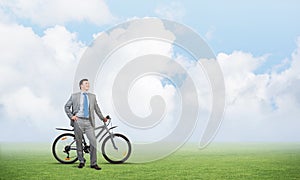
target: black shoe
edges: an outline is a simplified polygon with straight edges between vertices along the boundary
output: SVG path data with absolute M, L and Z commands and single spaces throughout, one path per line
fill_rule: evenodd
M 97 170 L 101 170 L 101 169 L 97 164 L 95 165 L 91 165 L 90 167 Z
M 82 168 L 86 165 L 84 163 L 80 163 L 78 166 L 78 168 Z

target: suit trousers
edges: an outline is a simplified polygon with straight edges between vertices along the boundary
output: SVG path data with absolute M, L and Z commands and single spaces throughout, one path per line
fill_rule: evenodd
M 85 119 L 78 118 L 78 120 L 76 121 L 74 121 L 74 130 L 76 142 L 77 152 L 77 156 L 80 163 L 85 163 L 83 152 L 82 141 L 83 134 L 85 133 L 89 141 L 90 147 L 90 165 L 96 165 L 97 163 L 97 147 L 95 133 L 94 129 L 92 126 L 90 121 Z

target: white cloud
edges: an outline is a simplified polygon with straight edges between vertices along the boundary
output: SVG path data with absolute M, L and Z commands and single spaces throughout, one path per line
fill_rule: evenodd
M 205 37 L 207 40 L 211 40 L 213 37 L 216 29 L 214 28 L 216 27 L 210 27 L 210 29 L 205 33 Z
M 54 114 L 55 116 L 55 112 L 54 108 L 50 105 L 50 97 L 39 97 L 35 94 L 32 91 L 29 87 L 19 87 L 21 88 L 17 90 L 12 92 L 7 92 L 4 97 L 1 97 L 2 103 L 4 104 L 5 108 L 7 114 L 9 119 L 14 120 L 16 120 L 26 118 L 35 121 L 34 124 L 38 124 L 42 123 L 45 123 L 41 120 L 44 119 L 46 114 L 49 118 L 49 115 L 52 119 Z
M 1 142 L 6 137 L 22 139 L 21 135 L 16 136 L 10 128 L 29 124 L 47 133 L 41 133 L 41 139 L 54 138 L 48 135 L 55 131 L 54 126 L 68 126 L 68 120 L 63 110 L 63 106 L 72 90 L 73 78 L 78 61 L 86 46 L 78 41 L 76 33 L 71 33 L 63 26 L 57 25 L 51 28 L 46 29 L 43 36 L 39 36 L 30 28 L 15 24 L 8 24 L 0 20 L 0 63 L 0 81 L 1 85 L 0 94 L 0 116 L 8 119 L 0 121 L 1 131 L 8 135 L 1 137 Z M 271 72 L 258 74 L 254 73 L 266 60 L 267 56 L 256 57 L 249 53 L 236 51 L 231 54 L 220 53 L 217 57 L 223 71 L 226 85 L 227 107 L 224 120 L 216 140 L 223 141 L 300 141 L 299 129 L 300 123 L 298 119 L 299 115 L 300 97 L 300 37 L 297 42 L 297 48 L 289 58 L 282 61 L 291 65 L 285 70 L 278 73 L 275 67 Z M 170 45 L 148 41 L 133 47 L 125 49 L 119 57 L 128 59 L 149 53 L 164 54 L 170 58 Z M 136 91 L 143 91 L 147 94 L 141 99 L 131 99 L 131 106 L 138 106 L 137 113 L 148 114 L 141 104 L 148 102 L 153 92 L 148 90 L 151 86 L 144 87 L 143 83 L 136 86 Z M 161 94 L 168 99 L 173 98 L 174 88 L 165 86 L 159 88 Z M 96 87 L 98 98 L 106 98 L 107 103 L 111 100 L 109 94 L 102 94 L 104 87 Z M 118 72 L 122 64 L 112 63 L 108 71 Z M 208 106 L 203 100 L 200 104 L 202 109 Z M 190 70 L 191 75 L 199 75 L 198 71 Z M 25 129 L 19 128 L 22 133 L 32 133 Z M 206 97 L 210 93 L 205 90 L 201 96 Z M 110 110 L 101 100 L 100 105 Z M 176 61 L 187 62 L 182 57 Z M 202 83 L 205 79 L 200 79 L 198 83 Z M 158 81 L 153 81 L 154 86 Z M 103 113 L 110 113 L 108 110 Z M 203 82 L 202 91 L 205 84 Z M 105 77 L 109 79 L 114 77 Z M 137 94 L 134 90 L 132 93 Z
M 174 1 L 168 4 L 162 4 L 158 6 L 155 10 L 155 13 L 161 18 L 162 18 L 170 20 L 174 20 L 181 21 L 182 19 L 185 15 L 185 9 L 181 3 L 176 1 Z
M 0 79 L 0 83 L 6 87 L 0 89 L 1 116 L 6 120 L 1 122 L 1 130 L 9 134 L 16 132 L 8 130 L 16 126 L 26 126 L 30 124 L 31 128 L 36 128 L 40 135 L 35 137 L 41 140 L 50 139 L 49 135 L 55 132 L 54 127 L 58 125 L 68 126 L 69 122 L 63 110 L 63 106 L 72 90 L 74 72 L 80 56 L 85 47 L 81 42 L 77 40 L 76 34 L 68 32 L 63 26 L 56 26 L 45 30 L 45 34 L 41 37 L 35 34 L 31 28 L 15 24 L 8 24 L 0 23 L 0 48 L 2 53 L 0 55 L 1 63 L 0 70 L 1 74 Z M 20 134 L 25 133 L 32 133 L 27 129 L 19 128 Z M 12 139 L 18 140 L 22 140 L 21 136 L 8 136 Z M 7 140 L 4 136 L 2 140 Z M 46 131 L 50 133 L 43 133 Z
M 217 58 L 224 74 L 226 90 L 226 101 L 227 107 L 224 120 L 216 139 L 218 141 L 299 141 L 300 137 L 298 130 L 300 122 L 297 118 L 300 115 L 298 110 L 300 105 L 300 74 L 300 39 L 297 44 L 297 48 L 292 55 L 290 62 L 291 66 L 279 74 L 276 70 L 258 74 L 254 72 L 260 68 L 269 57 L 268 55 L 256 57 L 249 53 L 239 51 L 235 51 L 231 54 L 219 53 Z M 203 72 L 196 71 L 193 65 L 184 57 L 179 56 L 176 60 L 189 70 L 190 76 L 198 76 L 196 82 L 197 86 L 202 90 L 197 93 L 200 97 L 201 118 L 205 118 L 209 117 L 210 106 L 209 99 L 210 93 L 207 82 L 203 75 Z M 130 105 L 137 114 L 145 114 L 149 113 L 146 105 L 152 92 L 150 85 L 140 85 L 134 90 L 131 93 Z M 155 45 L 149 45 L 150 41 L 135 46 L 128 48 L 120 55 L 114 59 L 127 58 L 131 59 L 139 55 L 143 54 L 142 51 L 155 53 L 160 52 L 170 57 L 171 47 Z M 173 98 L 172 91 L 162 88 L 161 91 L 169 95 L 166 99 Z M 206 121 L 199 121 L 196 134 L 202 134 L 198 132 L 204 130 L 201 126 Z M 110 62 L 112 67 L 116 68 L 116 63 Z M 111 95 L 103 94 L 100 96 L 111 97 Z M 112 82 L 109 78 L 114 77 L 106 77 L 106 80 Z M 197 142 L 200 137 L 196 137 Z M 102 86 L 95 89 L 103 88 Z M 285 59 L 282 63 L 286 63 Z M 195 140 L 194 136 L 191 140 Z M 118 70 L 113 71 L 118 73 Z M 111 85 L 106 86 L 111 88 Z M 147 49 L 146 47 L 152 47 Z
M 0 3 L 0 22 L 9 22 L 9 16 L 3 11 L 5 10 L 1 8 L 1 1 Z
M 37 0 L 3 0 L 0 4 L 3 8 L 10 9 L 12 14 L 18 18 L 30 20 L 32 23 L 37 24 L 43 26 L 50 26 L 59 24 L 61 25 L 67 22 L 78 21 L 76 22 L 86 21 L 98 25 L 106 24 L 110 24 L 116 19 L 111 13 L 104 0 L 88 0 L 84 1 L 76 0 L 53 0 L 49 1 Z
M 229 104 L 236 100 L 236 99 L 240 97 L 241 93 L 247 93 L 254 86 L 258 85 L 257 79 L 255 74 L 254 73 L 255 70 L 264 62 L 266 57 L 265 56 L 261 57 L 254 57 L 249 53 L 240 52 L 236 51 L 229 55 L 222 53 L 218 54 L 217 58 L 219 63 L 222 68 L 223 74 L 225 78 L 226 82 L 225 83 L 227 94 L 227 99 Z
M 170 126 L 170 121 L 173 121 L 173 125 L 176 125 L 173 120 L 171 112 L 174 112 L 174 102 L 170 100 L 175 96 L 174 94 L 175 88 L 170 86 L 162 86 L 159 78 L 151 76 L 146 76 L 135 82 L 130 91 L 128 97 L 130 107 L 134 114 L 143 117 L 147 116 L 151 113 L 150 104 L 151 96 L 158 95 L 162 96 L 167 103 L 166 106 L 168 117 L 164 119 L 164 123 L 157 126 L 152 129 L 142 130 L 130 127 L 118 120 L 118 116 L 112 102 L 112 86 L 116 76 L 125 65 L 136 58 L 139 57 L 152 54 L 160 54 L 169 57 L 171 56 L 172 45 L 171 44 L 153 40 L 144 40 L 142 41 L 136 41 L 124 44 L 116 50 L 114 52 L 106 61 L 98 75 L 98 79 L 96 81 L 95 91 L 101 104 L 104 113 L 109 113 L 114 119 L 114 123 L 118 124 L 120 130 L 125 132 L 133 141 L 151 141 L 163 138 L 170 132 L 173 126 Z M 150 28 L 146 25 L 141 25 L 140 23 L 134 22 L 129 25 L 127 29 L 119 28 L 115 29 L 108 34 L 102 34 L 101 43 L 105 42 L 107 37 L 109 41 L 108 44 L 117 43 L 116 40 L 124 40 L 119 37 L 134 37 L 138 34 L 143 34 Z M 153 32 L 174 39 L 174 35 L 168 31 L 165 30 L 160 20 L 155 20 L 156 25 Z M 97 40 L 96 42 L 93 44 L 97 44 Z M 170 131 L 166 129 L 171 129 Z
M 222 53 L 218 54 L 218 60 L 224 73 L 226 88 L 227 107 L 224 121 L 220 131 L 217 137 L 218 140 L 233 141 L 299 141 L 300 137 L 299 133 L 300 122 L 298 118 L 300 115 L 299 111 L 300 101 L 300 77 L 300 44 L 298 39 L 297 47 L 290 60 L 291 66 L 284 71 L 279 73 L 274 69 L 271 73 L 255 74 L 254 72 L 266 58 L 266 56 L 258 57 L 253 57 L 250 53 L 234 52 L 229 55 Z M 286 58 L 283 62 L 286 63 Z

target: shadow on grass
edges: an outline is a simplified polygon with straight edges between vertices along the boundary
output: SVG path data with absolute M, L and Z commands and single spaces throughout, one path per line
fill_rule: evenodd
M 115 165 L 127 165 L 138 164 L 136 163 L 129 163 L 131 162 L 119 163 L 115 164 L 107 162 L 104 162 L 100 164 L 104 164 Z

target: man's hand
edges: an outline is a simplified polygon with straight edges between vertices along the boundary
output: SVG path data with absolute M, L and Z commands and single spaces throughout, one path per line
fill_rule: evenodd
M 109 119 L 105 118 L 104 117 L 103 122 L 107 122 L 108 120 Z
M 70 118 L 74 121 L 77 121 L 78 119 L 78 117 L 76 116 L 72 116 L 72 118 Z

